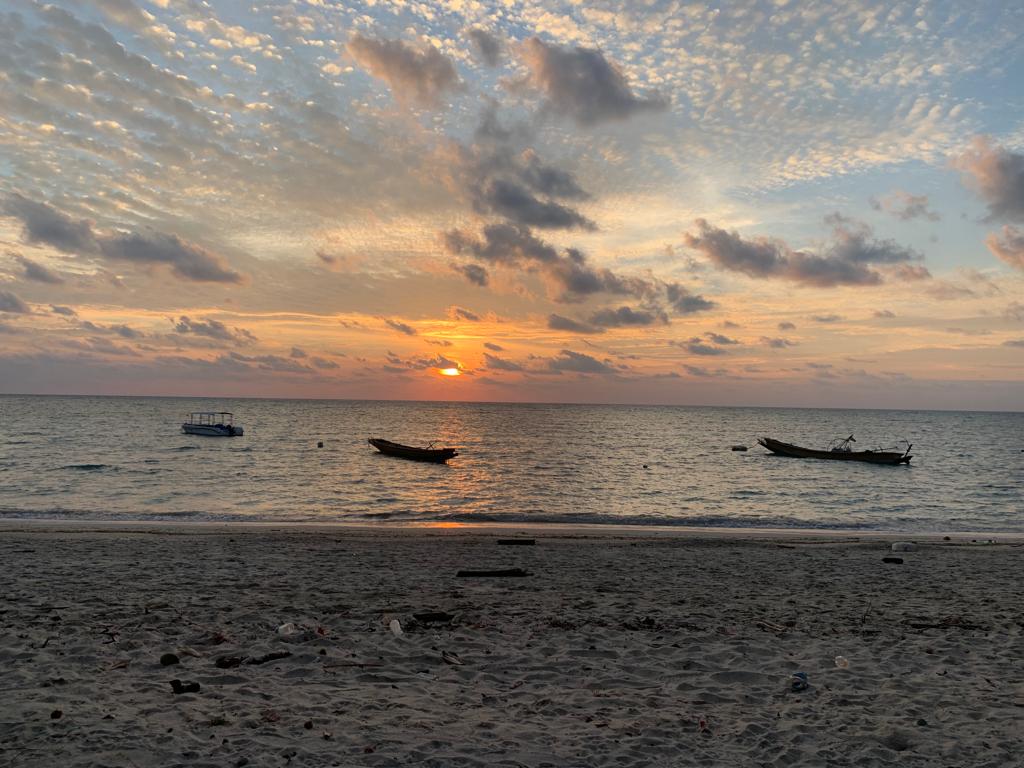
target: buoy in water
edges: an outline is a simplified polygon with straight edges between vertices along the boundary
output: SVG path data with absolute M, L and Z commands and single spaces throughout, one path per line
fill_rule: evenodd
M 649 469 L 649 466 L 646 464 L 644 464 L 642 465 L 644 469 Z
M 318 441 L 317 443 L 317 447 L 322 449 L 324 444 L 323 441 Z

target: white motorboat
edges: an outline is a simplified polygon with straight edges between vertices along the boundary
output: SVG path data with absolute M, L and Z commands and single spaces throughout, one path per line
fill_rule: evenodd
M 182 424 L 182 431 L 187 434 L 206 436 L 243 436 L 243 427 L 233 424 L 233 414 L 229 412 L 195 412 L 189 414 L 188 420 Z

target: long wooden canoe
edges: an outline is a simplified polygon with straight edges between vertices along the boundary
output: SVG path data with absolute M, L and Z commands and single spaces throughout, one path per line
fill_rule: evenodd
M 819 450 L 805 448 L 765 437 L 757 440 L 759 444 L 775 454 L 783 456 L 798 458 L 810 458 L 830 460 L 853 461 L 892 465 L 909 463 L 912 457 L 909 453 L 910 446 L 905 453 L 885 451 L 855 451 L 847 449 Z
M 387 455 L 412 460 L 428 462 L 443 463 L 458 455 L 456 449 L 447 447 L 438 449 L 412 447 L 377 438 L 369 438 L 367 442 L 380 452 Z

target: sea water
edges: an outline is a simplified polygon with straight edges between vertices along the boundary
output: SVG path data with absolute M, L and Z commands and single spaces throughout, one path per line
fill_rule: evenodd
M 175 520 L 392 523 L 397 522 L 487 522 L 954 531 L 1024 532 L 1024 413 L 577 405 L 161 398 L 0 396 L 0 516 L 89 520 Z M 756 445 L 756 437 L 765 435 L 817 449 L 854 433 L 857 449 L 914 447 L 909 467 L 778 458 Z M 412 445 L 455 446 L 461 454 L 447 465 L 422 464 L 379 455 L 365 441 L 373 435 Z M 242 437 L 214 438 L 182 435 L 181 423 L 191 410 L 231 410 L 246 432 Z M 746 453 L 729 450 L 734 443 L 751 447 Z

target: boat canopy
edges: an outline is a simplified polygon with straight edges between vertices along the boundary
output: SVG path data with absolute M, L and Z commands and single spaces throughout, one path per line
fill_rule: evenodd
M 229 425 L 233 422 L 233 414 L 230 412 L 194 412 L 189 414 L 189 423 L 201 425 L 214 425 L 218 424 Z

